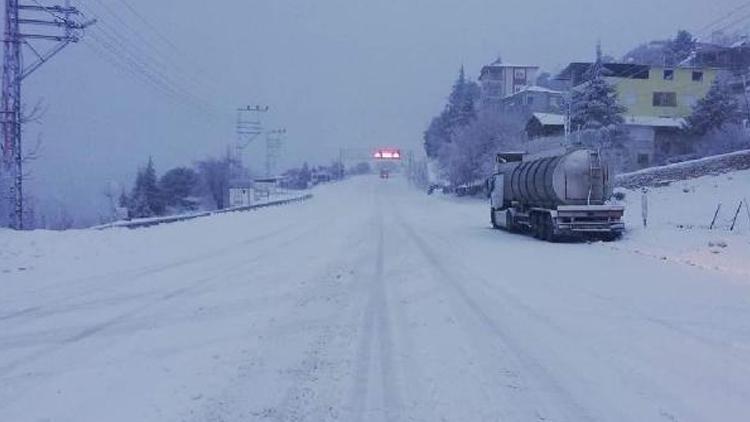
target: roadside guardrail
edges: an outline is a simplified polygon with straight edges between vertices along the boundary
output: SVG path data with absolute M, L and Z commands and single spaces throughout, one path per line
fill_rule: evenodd
M 99 230 L 103 230 L 115 228 L 127 228 L 131 229 L 152 227 L 157 225 L 168 224 L 196 219 L 215 215 L 239 212 L 244 212 L 277 206 L 306 201 L 313 198 L 313 194 L 306 194 L 306 195 L 266 202 L 248 206 L 230 208 L 221 210 L 193 213 L 180 215 L 121 221 L 93 227 L 93 229 Z

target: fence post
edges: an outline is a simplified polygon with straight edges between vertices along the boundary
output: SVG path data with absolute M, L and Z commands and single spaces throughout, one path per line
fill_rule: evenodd
M 713 218 L 711 224 L 709 228 L 709 230 L 713 230 L 717 218 L 721 208 L 721 203 L 719 203 Z
M 642 203 L 642 216 L 643 226 L 645 229 L 648 225 L 648 197 L 647 195 L 648 191 L 645 187 L 642 191 L 641 201 Z
M 737 208 L 735 215 L 734 215 L 730 229 L 730 231 L 733 231 L 736 224 L 736 221 L 741 210 L 742 209 L 743 201 L 740 201 L 740 202 Z

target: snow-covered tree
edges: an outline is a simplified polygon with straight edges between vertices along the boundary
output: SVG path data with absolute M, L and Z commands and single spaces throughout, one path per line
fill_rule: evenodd
M 476 82 L 467 80 L 465 74 L 464 66 L 461 66 L 458 78 L 455 82 L 450 96 L 447 108 L 448 122 L 450 128 L 455 131 L 469 124 L 475 119 L 477 114 L 476 107 L 476 103 L 480 94 L 480 89 Z
M 232 174 L 232 166 L 235 165 L 228 153 L 225 157 L 219 159 L 211 157 L 197 162 L 195 166 L 199 175 L 203 191 L 210 199 L 214 204 L 217 209 L 223 209 L 226 205 L 229 186 Z
M 476 82 L 467 80 L 463 66 L 460 69 L 458 77 L 454 83 L 445 108 L 440 114 L 433 119 L 424 134 L 424 146 L 428 157 L 434 158 L 438 156 L 442 146 L 443 145 L 451 142 L 451 137 L 461 128 L 467 125 L 476 118 L 476 103 L 479 99 L 480 91 L 479 87 Z
M 198 175 L 193 169 L 185 167 L 178 167 L 168 171 L 159 179 L 159 186 L 165 205 L 177 211 L 194 210 L 197 206 L 196 201 L 191 198 L 197 190 L 199 183 L 199 179 Z
M 679 30 L 674 38 L 666 40 L 660 40 L 642 44 L 625 54 L 622 61 L 646 65 L 659 66 L 675 66 L 687 59 L 694 51 L 697 43 L 692 34 L 684 30 Z
M 689 130 L 696 135 L 704 135 L 713 130 L 720 130 L 725 126 L 740 122 L 740 104 L 726 81 L 722 79 L 716 79 L 706 96 L 698 101 L 694 107 L 692 114 L 687 119 L 687 125 Z
M 623 127 L 624 119 L 623 115 L 627 109 L 619 103 L 616 87 L 603 78 L 602 70 L 601 51 L 597 48 L 597 60 L 592 67 L 589 73 L 590 80 L 581 86 L 574 89 L 571 101 L 571 121 L 572 129 L 577 132 L 576 138 L 585 146 L 599 150 L 603 157 L 619 171 L 630 166 L 629 155 L 626 151 L 628 137 L 627 130 Z
M 451 134 L 447 112 L 443 111 L 441 114 L 433 118 L 424 134 L 424 145 L 425 151 L 428 157 L 433 158 L 437 157 L 442 146 L 443 145 L 450 142 L 450 138 Z
M 750 149 L 750 136 L 746 128 L 741 124 L 731 124 L 722 126 L 722 129 L 709 131 L 705 135 L 697 137 L 694 144 L 694 153 L 701 157 L 727 153 L 742 150 Z
M 132 218 L 141 218 L 162 215 L 165 209 L 163 199 L 157 183 L 157 177 L 153 161 L 150 156 L 147 165 L 139 170 L 136 179 L 134 188 L 129 200 L 129 213 Z
M 696 41 L 692 34 L 685 30 L 679 30 L 675 38 L 670 41 L 667 45 L 665 53 L 666 57 L 666 64 L 675 66 L 687 59 L 692 54 L 696 47 Z
M 118 206 L 121 208 L 128 208 L 130 200 L 125 189 L 123 189 L 118 199 Z
M 453 142 L 443 145 L 440 152 L 440 162 L 443 176 L 455 186 L 473 183 L 484 179 L 494 170 L 495 154 L 504 150 L 516 150 L 520 146 L 523 123 L 521 116 L 513 114 L 500 114 L 483 112 L 479 114 L 477 118 L 468 125 L 460 129 L 453 137 Z
M 627 109 L 618 102 L 617 90 L 615 86 L 606 81 L 602 75 L 602 65 L 598 60 L 592 67 L 590 80 L 581 86 L 574 89 L 571 100 L 571 123 L 574 130 L 595 130 L 607 127 L 621 125 L 624 121 L 623 114 Z

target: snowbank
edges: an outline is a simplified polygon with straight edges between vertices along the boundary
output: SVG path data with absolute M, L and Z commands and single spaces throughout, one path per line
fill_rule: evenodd
M 647 192 L 648 212 L 648 227 L 644 228 L 642 220 L 642 192 L 636 189 L 625 190 L 627 234 L 621 242 L 611 243 L 606 246 L 669 261 L 678 262 L 694 266 L 750 277 L 750 210 L 745 203 L 750 197 L 750 170 L 743 170 L 714 176 L 705 176 L 687 180 L 676 181 L 667 186 L 651 188 Z M 750 151 L 729 155 L 719 159 L 702 160 L 703 169 L 716 168 L 717 162 L 740 162 L 745 159 L 750 164 Z M 743 204 L 737 217 L 734 231 L 729 230 L 741 200 Z M 714 229 L 709 229 L 719 203 L 721 206 Z M 685 166 L 670 166 L 669 171 Z M 653 173 L 643 172 L 650 177 Z M 695 162 L 689 168 L 696 168 Z

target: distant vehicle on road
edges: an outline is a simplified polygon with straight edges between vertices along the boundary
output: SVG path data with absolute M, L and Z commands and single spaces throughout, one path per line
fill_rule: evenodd
M 509 231 L 529 231 L 537 238 L 550 241 L 571 237 L 613 240 L 619 238 L 624 230 L 623 216 L 624 206 L 608 204 L 612 193 L 612 183 L 609 176 L 609 170 L 597 151 L 586 149 L 577 149 L 560 155 L 526 161 L 524 153 L 502 153 L 497 155 L 496 172 L 488 181 L 491 223 L 494 228 L 503 228 Z
M 380 178 L 383 179 L 389 179 L 390 177 L 390 171 L 388 170 L 382 169 L 380 172 Z

